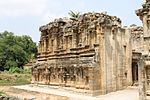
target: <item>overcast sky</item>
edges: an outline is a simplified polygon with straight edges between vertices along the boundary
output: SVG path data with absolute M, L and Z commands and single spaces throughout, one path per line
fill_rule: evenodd
M 48 23 L 56 18 L 68 16 L 68 12 L 71 10 L 77 12 L 82 12 L 80 13 L 89 12 L 103 12 L 107 11 L 107 14 L 112 15 L 118 16 L 122 20 L 122 24 L 127 26 L 128 25 L 134 24 L 141 25 L 141 21 L 139 19 L 135 14 L 135 10 L 141 8 L 142 0 L 0 0 L 0 32 L 2 32 L 6 30 L 12 32 L 13 32 L 17 35 L 28 35 L 32 37 L 35 42 L 38 42 L 40 37 L 39 26 L 43 25 Z

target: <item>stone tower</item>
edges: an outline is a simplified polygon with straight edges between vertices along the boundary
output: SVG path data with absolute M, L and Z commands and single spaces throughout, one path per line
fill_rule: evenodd
M 150 41 L 150 1 L 148 0 L 144 0 L 144 2 L 141 9 L 138 9 L 136 12 L 137 16 L 139 16 L 143 24 L 143 30 L 144 31 L 143 34 L 144 32 L 143 36 L 144 40 L 143 47 L 144 45 L 143 49 L 142 54 L 146 56 L 150 55 L 149 54 L 150 47 L 149 49 Z

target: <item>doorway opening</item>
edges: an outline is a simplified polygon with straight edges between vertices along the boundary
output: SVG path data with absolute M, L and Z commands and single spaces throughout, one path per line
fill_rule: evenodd
M 132 62 L 132 83 L 133 85 L 137 85 L 138 83 L 138 66 L 137 62 Z

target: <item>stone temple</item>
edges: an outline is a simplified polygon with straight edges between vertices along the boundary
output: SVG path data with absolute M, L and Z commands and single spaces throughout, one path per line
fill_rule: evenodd
M 76 18 L 63 18 L 57 19 L 51 22 L 46 25 L 40 27 L 41 35 L 38 48 L 38 58 L 32 69 L 32 83 L 44 84 L 47 85 L 66 88 L 76 92 L 87 93 L 94 96 L 99 95 L 106 94 L 111 92 L 120 90 L 132 85 L 136 84 L 138 80 L 138 60 L 143 53 L 148 54 L 145 56 L 148 56 L 149 49 L 145 41 L 150 41 L 150 30 L 149 23 L 150 11 L 144 8 L 147 7 L 150 9 L 150 5 L 149 1 L 146 1 L 143 10 L 141 9 L 136 12 L 139 17 L 143 20 L 144 27 L 133 25 L 129 27 L 123 27 L 120 19 L 115 16 L 111 16 L 104 13 L 95 13 L 95 12 L 83 14 Z

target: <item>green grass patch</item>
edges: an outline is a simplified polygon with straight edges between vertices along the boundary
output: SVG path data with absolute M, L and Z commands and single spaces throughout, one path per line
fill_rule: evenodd
M 11 73 L 7 73 L 1 72 L 0 75 L 0 86 L 8 86 L 17 85 L 21 85 L 30 84 L 31 78 L 31 74 L 25 74 Z

